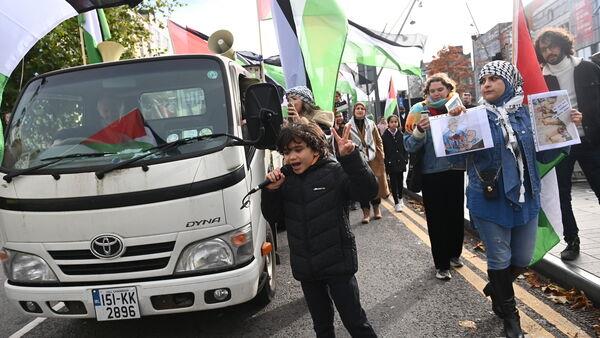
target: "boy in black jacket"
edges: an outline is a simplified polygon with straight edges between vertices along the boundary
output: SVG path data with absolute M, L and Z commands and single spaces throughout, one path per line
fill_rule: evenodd
M 271 182 L 262 192 L 261 208 L 264 216 L 271 223 L 285 218 L 289 246 L 291 267 L 294 278 L 299 280 L 310 312 L 317 337 L 334 337 L 332 299 L 335 304 L 344 325 L 353 337 L 377 337 L 360 303 L 358 284 L 354 275 L 358 268 L 356 244 L 349 225 L 348 200 L 370 200 L 378 193 L 378 185 L 374 175 L 349 138 L 350 130 L 348 124 L 341 137 L 333 130 L 340 156 L 338 162 L 329 157 L 327 142 L 313 125 L 291 125 L 281 130 L 278 142 L 278 151 L 284 155 L 287 176 L 278 168 L 266 175 Z

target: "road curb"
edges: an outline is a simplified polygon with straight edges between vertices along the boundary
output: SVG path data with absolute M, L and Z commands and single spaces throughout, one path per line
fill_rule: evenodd
M 584 292 L 588 298 L 596 305 L 600 305 L 600 278 L 576 266 L 569 265 L 561 260 L 561 259 L 550 254 L 547 254 L 537 263 L 529 268 L 537 272 L 550 278 L 555 282 L 566 288 L 575 288 Z M 402 192 L 410 198 L 422 203 L 422 196 L 407 189 Z M 469 219 L 465 217 L 465 226 L 466 230 L 479 239 L 477 231 L 471 227 Z

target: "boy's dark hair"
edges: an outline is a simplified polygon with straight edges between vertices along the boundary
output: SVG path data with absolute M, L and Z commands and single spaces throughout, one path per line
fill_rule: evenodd
M 542 56 L 542 52 L 540 46 L 541 42 L 549 43 L 550 46 L 559 46 L 564 55 L 574 55 L 574 38 L 566 29 L 558 27 L 549 27 L 542 29 L 535 41 L 535 49 L 538 59 L 542 63 L 546 62 L 544 61 Z
M 282 154 L 287 150 L 289 144 L 292 142 L 298 143 L 303 142 L 311 149 L 319 153 L 320 158 L 322 158 L 329 154 L 329 147 L 319 127 L 313 124 L 289 124 L 288 126 L 281 129 L 277 143 L 277 151 Z

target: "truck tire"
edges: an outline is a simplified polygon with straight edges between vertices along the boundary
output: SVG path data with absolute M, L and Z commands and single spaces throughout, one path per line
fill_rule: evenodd
M 254 303 L 261 306 L 266 306 L 274 298 L 276 289 L 275 275 L 276 263 L 276 253 L 274 239 L 270 226 L 267 226 L 266 241 L 271 243 L 273 248 L 269 255 L 265 256 L 265 262 L 261 276 L 259 280 L 259 287 L 262 283 L 262 287 L 257 294 L 254 299 Z

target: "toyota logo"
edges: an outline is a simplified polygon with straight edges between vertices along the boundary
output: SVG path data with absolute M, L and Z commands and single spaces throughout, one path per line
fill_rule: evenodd
M 96 237 L 92 239 L 90 248 L 93 255 L 99 258 L 115 258 L 120 256 L 124 251 L 124 245 L 122 240 L 118 237 L 114 235 L 108 234 L 104 234 Z

